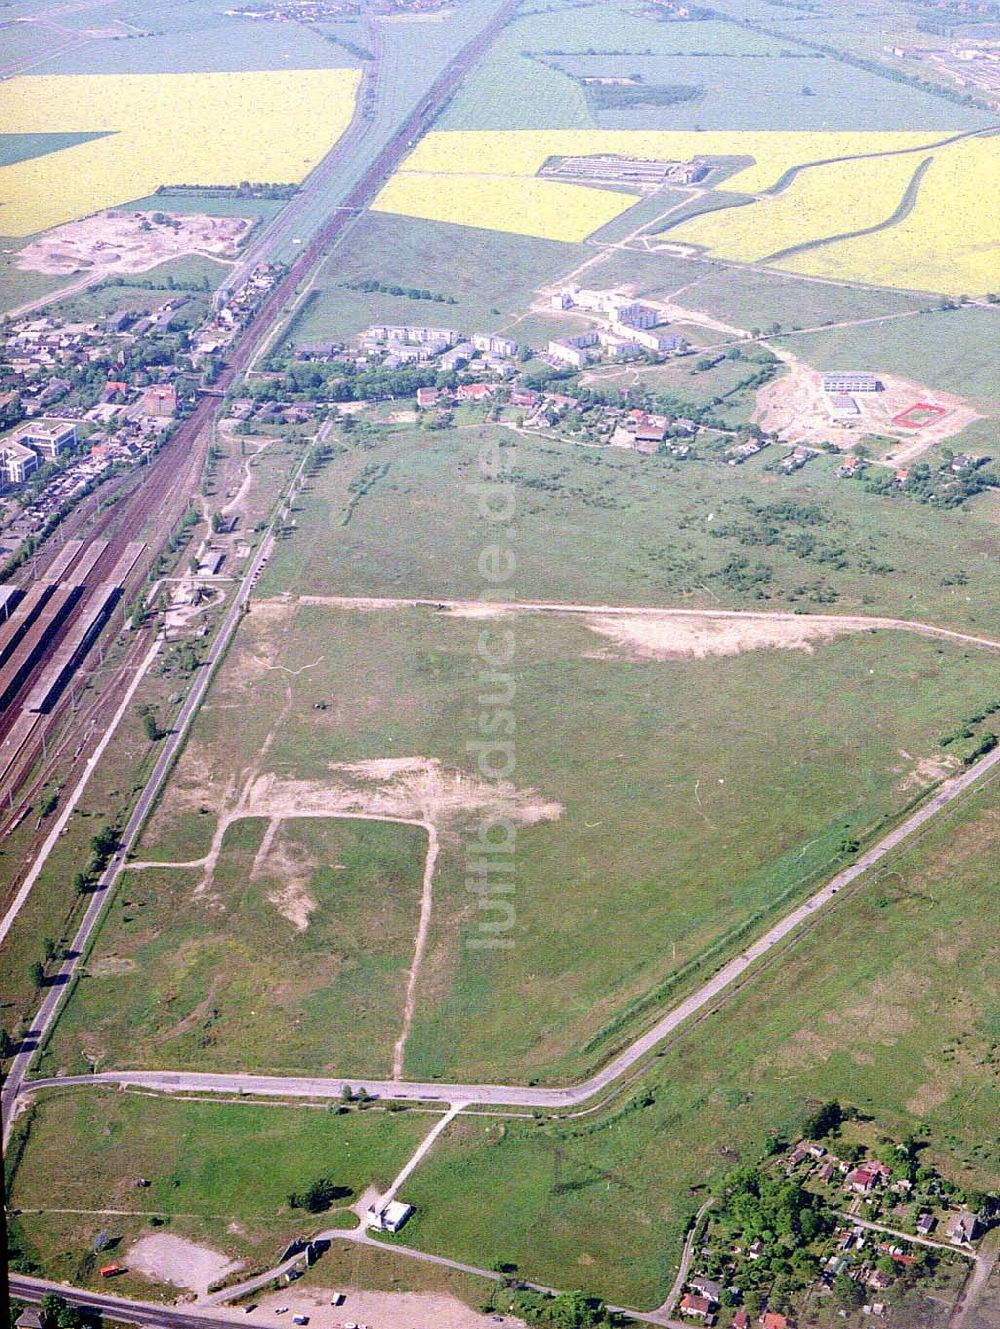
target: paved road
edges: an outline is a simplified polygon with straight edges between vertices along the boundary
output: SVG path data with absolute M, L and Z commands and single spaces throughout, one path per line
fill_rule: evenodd
M 657 1313 L 665 1317 L 670 1316 L 683 1290 L 694 1253 L 694 1245 L 702 1219 L 714 1203 L 714 1197 L 709 1197 L 700 1207 L 696 1213 L 685 1241 L 677 1272 L 669 1294 Z
M 999 746 L 962 774 L 944 783 L 930 800 L 747 947 L 590 1078 L 576 1085 L 558 1088 L 487 1084 L 456 1084 L 369 1079 L 350 1075 L 331 1077 L 288 1076 L 284 1077 L 234 1073 L 151 1071 L 109 1071 L 89 1076 L 55 1077 L 34 1081 L 24 1089 L 109 1083 L 173 1092 L 205 1092 L 328 1099 L 339 1098 L 345 1084 L 386 1100 L 427 1101 L 564 1110 L 580 1106 L 617 1082 L 690 1019 L 710 1012 L 720 998 L 740 989 L 752 967 L 792 943 L 789 938 L 801 928 L 812 926 L 821 910 L 1000 763 Z M 20 1079 L 10 1105 L 22 1087 Z
M 213 1304 L 205 1303 L 202 1307 L 186 1305 L 183 1309 L 168 1305 L 160 1305 L 77 1288 L 51 1281 L 12 1273 L 9 1278 L 11 1297 L 37 1304 L 50 1292 L 61 1296 L 71 1305 L 99 1310 L 108 1319 L 155 1329 L 232 1329 L 234 1319 L 213 1314 Z M 361 1231 L 334 1230 L 322 1235 L 334 1240 L 347 1240 L 408 1256 L 429 1263 L 497 1281 L 503 1276 L 496 1272 L 465 1264 L 394 1243 L 390 1249 Z M 634 1319 L 674 1329 L 685 1329 L 680 1323 L 655 1312 L 647 1314 L 620 1307 L 610 1307 Z M 273 1314 L 249 1314 L 244 1321 L 249 1329 L 274 1329 Z M 256 1291 L 258 1280 L 250 1280 L 245 1286 L 246 1293 Z M 527 1287 L 542 1291 L 551 1290 L 541 1285 L 526 1283 Z M 264 1276 L 268 1281 L 277 1272 L 273 1270 Z M 230 1297 L 238 1295 L 238 1289 L 229 1289 Z M 286 1263 L 289 1267 L 300 1261 L 301 1257 Z
M 38 1304 L 46 1294 L 53 1293 L 62 1297 L 71 1305 L 96 1309 L 112 1320 L 160 1329 L 232 1329 L 233 1319 L 213 1316 L 210 1309 L 197 1310 L 189 1306 L 181 1309 L 168 1305 L 161 1305 L 75 1288 L 48 1280 L 37 1279 L 11 1272 L 9 1279 L 10 1294 L 13 1298 Z M 253 1318 L 247 1317 L 249 1329 L 259 1326 L 274 1329 L 273 1315 L 266 1319 L 262 1316 Z
M 201 1304 L 209 1307 L 223 1305 L 266 1288 L 270 1283 L 295 1269 L 303 1270 L 305 1263 L 305 1251 L 301 1251 L 278 1265 L 242 1282 L 206 1296 Z

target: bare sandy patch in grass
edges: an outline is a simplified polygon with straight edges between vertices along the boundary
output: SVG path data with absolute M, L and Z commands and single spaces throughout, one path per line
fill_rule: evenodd
M 164 1282 L 202 1294 L 207 1293 L 209 1285 L 242 1268 L 242 1262 L 232 1260 L 223 1253 L 171 1234 L 156 1233 L 143 1236 L 127 1251 L 126 1258 L 129 1270 L 143 1275 L 155 1281 Z
M 285 631 L 294 615 L 295 607 L 291 602 L 275 599 L 251 601 L 250 632 L 243 635 L 238 670 L 231 670 L 227 676 L 226 692 L 252 692 L 258 680 L 286 659 Z
M 304 816 L 353 816 L 441 823 L 468 813 L 490 810 L 526 825 L 559 818 L 563 809 L 558 802 L 544 799 L 533 789 L 519 790 L 508 782 L 487 782 L 460 771 L 445 769 L 436 758 L 412 757 L 332 764 L 330 782 L 286 780 L 270 772 L 259 776 L 248 790 L 240 814 L 292 818 Z
M 514 611 L 508 606 L 491 604 L 487 602 L 465 602 L 449 604 L 447 608 L 447 613 L 449 617 L 472 619 L 486 619 L 503 617 Z
M 912 1012 L 926 1000 L 927 981 L 918 974 L 898 968 L 868 984 L 859 999 L 849 1006 L 824 1012 L 817 1022 L 799 1029 L 778 1048 L 759 1060 L 754 1069 L 760 1074 L 773 1073 L 775 1068 L 784 1071 L 803 1070 L 827 1060 L 837 1052 L 845 1052 L 856 1064 L 869 1065 L 878 1054 L 872 1051 L 878 1046 L 891 1047 L 904 1035 L 912 1030 L 914 1019 Z
M 133 971 L 136 967 L 136 962 L 132 959 L 114 956 L 105 956 L 90 961 L 87 966 L 87 972 L 90 977 L 116 976 Z
M 757 1074 L 770 1074 L 776 1069 L 783 1071 L 801 1070 L 820 1062 L 825 1062 L 837 1049 L 837 1041 L 828 1035 L 821 1035 L 811 1028 L 802 1028 L 797 1031 L 779 1048 L 769 1053 L 757 1063 L 754 1069 Z
M 915 1116 L 920 1117 L 941 1107 L 947 1100 L 952 1087 L 939 1082 L 931 1080 L 923 1083 L 905 1105 L 906 1110 Z
M 922 758 L 916 762 L 915 767 L 902 782 L 901 789 L 905 792 L 924 788 L 954 774 L 959 763 L 952 757 L 935 755 Z
M 389 609 L 399 610 L 410 607 L 411 602 L 404 599 L 388 597 L 350 596 L 325 596 L 304 594 L 297 596 L 295 602 L 283 602 L 293 609 L 295 604 L 325 606 L 365 611 L 381 611 Z M 259 602 L 270 604 L 280 603 L 272 600 Z
M 171 259 L 194 253 L 223 261 L 236 259 L 239 245 L 254 224 L 250 218 L 200 215 L 172 215 L 169 224 L 152 222 L 153 212 L 130 212 L 108 211 L 54 228 L 25 247 L 18 256 L 18 268 L 63 276 L 85 270 L 93 271 L 95 278 L 104 272 L 133 273 L 147 270 Z
M 584 620 L 593 631 L 610 639 L 619 650 L 636 659 L 702 659 L 708 656 L 729 656 L 761 648 L 802 650 L 811 653 L 815 646 L 861 628 L 850 622 L 820 621 L 803 616 L 791 616 L 787 619 L 711 618 L 699 615 L 659 617 L 597 614 Z
M 278 823 L 272 821 L 254 863 L 252 875 L 281 883 L 268 894 L 268 899 L 298 932 L 305 932 L 319 903 L 307 887 L 318 865 L 317 860 L 300 845 L 293 845 L 279 839 L 275 844 Z
M 147 846 L 170 842 L 187 815 L 194 814 L 200 816 L 204 808 L 206 825 L 205 836 L 209 836 L 208 827 L 212 826 L 235 796 L 237 779 L 232 775 L 221 781 L 213 768 L 210 750 L 197 739 L 188 744 L 183 756 L 170 781 L 164 796 L 156 807 L 145 830 L 144 841 Z

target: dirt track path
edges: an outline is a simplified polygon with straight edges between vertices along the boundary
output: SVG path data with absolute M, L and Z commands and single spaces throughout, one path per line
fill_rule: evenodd
M 677 1272 L 669 1294 L 663 1304 L 657 1309 L 656 1314 L 668 1318 L 672 1313 L 676 1302 L 681 1295 L 694 1254 L 694 1245 L 701 1220 L 714 1203 L 714 1197 L 709 1197 L 696 1212 L 684 1244 Z
M 988 649 L 1000 650 L 1000 639 L 958 631 L 915 620 L 847 614 L 843 615 L 821 614 L 797 615 L 791 612 L 726 609 L 689 609 L 593 604 L 570 602 L 454 600 L 423 598 L 301 595 L 294 597 L 280 597 L 262 603 L 297 603 L 347 609 L 386 610 L 414 607 L 435 608 L 486 617 L 512 613 L 561 613 L 591 616 L 613 616 L 716 621 L 729 619 L 802 625 L 803 621 L 860 631 L 874 629 L 906 631 L 921 635 L 955 641 Z
M 392 1076 L 393 1080 L 401 1080 L 406 1046 L 415 1010 L 416 991 L 429 931 L 433 904 L 433 879 L 439 851 L 439 835 L 434 822 L 428 821 L 412 823 L 424 826 L 428 836 L 427 852 L 422 881 L 420 912 L 412 962 L 408 975 L 401 1032 L 394 1045 L 393 1053 Z
M 339 810 L 290 809 L 283 804 L 270 810 L 248 803 L 254 779 L 253 775 L 245 787 L 237 807 L 218 818 L 209 852 L 199 859 L 182 861 L 146 860 L 128 863 L 129 871 L 184 869 L 202 869 L 202 878 L 194 893 L 201 894 L 210 887 L 226 834 L 234 823 L 252 817 L 268 816 L 268 825 L 251 867 L 250 878 L 254 881 L 259 875 L 284 820 L 303 819 L 357 820 L 387 822 L 419 827 L 427 833 L 427 848 L 422 876 L 419 919 L 414 939 L 414 952 L 408 972 L 400 1033 L 393 1046 L 392 1079 L 401 1081 L 407 1041 L 415 1012 L 416 994 L 433 912 L 433 881 L 440 848 L 438 828 L 432 820 L 426 819 Z

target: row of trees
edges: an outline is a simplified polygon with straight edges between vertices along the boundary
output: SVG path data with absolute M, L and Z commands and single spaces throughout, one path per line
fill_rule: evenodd
M 450 305 L 455 305 L 459 302 L 454 296 L 432 291 L 428 289 L 383 282 L 373 278 L 366 278 L 356 282 L 346 282 L 342 284 L 348 289 L 368 293 L 380 293 L 398 297 Z

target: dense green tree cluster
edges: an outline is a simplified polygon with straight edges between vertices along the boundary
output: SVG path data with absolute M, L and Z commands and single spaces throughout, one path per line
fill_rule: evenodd
M 593 1329 L 611 1324 L 611 1315 L 602 1299 L 586 1295 L 581 1291 L 566 1292 L 551 1296 L 520 1288 L 513 1297 L 513 1307 L 516 1314 L 530 1324 L 538 1326 L 551 1326 L 555 1329 Z
M 310 1213 L 316 1214 L 327 1211 L 338 1201 L 349 1199 L 353 1193 L 352 1188 L 336 1184 L 328 1177 L 322 1177 L 314 1180 L 303 1194 L 292 1192 L 287 1199 L 291 1208 L 301 1208 Z
M 996 472 L 986 468 L 964 470 L 956 473 L 948 466 L 937 470 L 927 463 L 918 463 L 911 468 L 907 480 L 901 486 L 890 469 L 872 467 L 865 473 L 864 486 L 868 492 L 883 494 L 896 492 L 936 507 L 949 508 L 959 507 L 974 496 L 990 488 L 1000 487 L 1000 477 Z
M 766 1241 L 777 1238 L 792 1246 L 809 1242 L 829 1229 L 831 1221 L 818 1197 L 805 1190 L 795 1179 L 760 1171 L 752 1166 L 735 1170 L 727 1179 L 725 1205 L 728 1212 L 742 1230 L 746 1239 L 760 1238 Z

